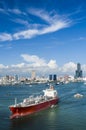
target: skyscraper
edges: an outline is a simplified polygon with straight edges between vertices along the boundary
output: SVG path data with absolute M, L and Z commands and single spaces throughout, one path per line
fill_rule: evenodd
M 56 81 L 57 79 L 57 75 L 55 73 L 53 76 L 53 80 Z
M 50 74 L 49 76 L 49 80 L 56 81 L 57 79 L 57 75 L 55 73 L 54 75 Z
M 81 64 L 79 63 L 77 63 L 77 70 L 75 72 L 75 78 L 81 78 L 82 76 Z
M 32 70 L 31 77 L 32 80 L 35 80 L 36 78 L 36 74 L 35 70 Z
M 49 80 L 50 80 L 54 79 L 52 78 L 52 74 L 49 75 Z

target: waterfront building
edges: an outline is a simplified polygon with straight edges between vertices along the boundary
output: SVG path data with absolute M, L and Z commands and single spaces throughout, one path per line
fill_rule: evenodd
M 52 78 L 52 74 L 49 75 L 49 79 L 50 81 L 54 78 Z
M 31 74 L 31 79 L 34 80 L 36 79 L 36 73 L 34 69 Z
M 53 80 L 56 81 L 57 79 L 57 75 L 55 73 L 53 76 Z
M 50 74 L 49 76 L 49 80 L 52 81 L 56 81 L 57 79 L 57 75 L 55 73 L 54 75 Z
M 75 78 L 82 78 L 82 74 L 81 65 L 80 63 L 77 63 L 77 70 L 75 72 Z
M 18 75 L 15 75 L 15 80 L 18 81 Z
M 6 75 L 5 79 L 8 81 L 9 81 L 9 75 Z

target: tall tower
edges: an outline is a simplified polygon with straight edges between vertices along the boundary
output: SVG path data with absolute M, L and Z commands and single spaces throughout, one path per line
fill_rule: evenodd
M 34 69 L 31 74 L 31 79 L 34 80 L 36 79 L 36 73 Z
M 75 72 L 75 78 L 81 78 L 82 76 L 82 72 L 80 63 L 77 63 L 77 70 Z
M 49 75 L 49 80 L 52 80 L 52 74 Z
M 55 73 L 53 76 L 53 80 L 56 81 L 57 79 L 57 75 Z
M 49 77 L 50 82 L 52 79 L 52 81 L 56 81 L 57 79 L 57 75 L 55 73 L 54 75 L 50 74 Z

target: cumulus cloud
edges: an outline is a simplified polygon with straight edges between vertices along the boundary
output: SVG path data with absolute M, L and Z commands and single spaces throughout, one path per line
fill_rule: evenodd
M 44 58 L 40 58 L 40 57 L 36 55 L 22 54 L 21 55 L 21 56 L 23 60 L 23 62 L 21 63 L 10 65 L 4 66 L 6 65 L 0 64 L 0 73 L 1 71 L 3 75 L 4 72 L 5 74 L 10 73 L 17 74 L 15 73 L 19 74 L 24 73 L 24 74 L 29 73 L 27 74 L 31 73 L 32 70 L 34 70 L 38 73 L 45 74 L 49 75 L 50 73 L 54 74 L 53 73 L 58 75 L 59 74 L 73 74 L 74 76 L 75 72 L 76 68 L 77 70 L 77 65 L 73 62 L 71 62 L 67 63 L 62 66 L 59 66 L 56 62 L 56 60 L 51 59 L 48 61 L 47 62 Z M 86 71 L 86 65 L 82 65 L 82 69 L 85 73 Z
M 83 64 L 81 69 L 86 73 L 86 64 Z
M 76 64 L 72 62 L 70 62 L 65 64 L 64 63 L 63 67 L 60 68 L 62 72 L 74 72 L 76 69 Z
M 58 66 L 58 63 L 57 65 L 56 60 L 50 59 L 49 63 L 48 61 L 47 61 L 43 58 L 41 58 L 36 55 L 22 54 L 21 56 L 25 62 L 28 62 L 26 63 L 25 64 L 25 68 L 28 68 L 28 70 L 34 69 L 38 71 L 41 71 L 41 74 L 43 72 L 48 73 L 46 72 L 51 73 L 51 72 L 54 73 L 74 73 L 74 72 L 76 69 L 76 64 L 72 62 L 67 63 L 62 66 L 63 67 Z
M 46 61 L 42 58 L 37 57 L 39 56 L 33 55 L 23 54 L 22 53 L 21 58 L 22 56 L 25 61 L 30 63 L 34 66 L 46 66 Z
M 25 61 L 29 63 L 29 66 L 36 67 L 43 67 L 51 69 L 56 69 L 57 67 L 56 61 L 55 60 L 51 60 L 48 62 L 47 63 L 45 59 L 44 61 L 44 59 L 39 57 L 35 55 L 22 54 L 21 56 Z
M 52 69 L 56 69 L 57 67 L 56 60 L 50 60 L 48 64 L 48 68 L 49 67 Z
M 17 74 L 25 73 L 24 74 L 28 73 L 28 74 L 33 70 L 34 70 L 38 73 L 45 74 L 49 75 L 50 73 L 54 74 L 52 73 L 57 74 L 63 74 L 61 73 L 66 74 L 72 74 L 70 73 L 75 74 L 75 72 L 74 72 L 76 69 L 77 68 L 73 69 L 75 68 L 72 69 L 70 64 L 68 62 L 67 65 L 68 63 L 67 67 L 66 65 L 61 66 L 63 67 L 59 67 L 56 63 L 56 61 L 52 60 L 48 61 L 50 62 L 45 63 L 45 65 L 43 65 L 39 63 L 36 62 L 32 63 L 33 62 L 27 63 L 23 63 L 17 64 L 6 66 L 5 66 L 1 64 L 0 66 L 0 70 L 1 74 L 10 74 L 10 73 L 14 75 L 14 74 L 18 73 Z
M 9 67 L 2 64 L 0 64 L 0 69 L 8 68 Z
M 21 64 L 11 65 L 12 68 L 23 68 L 25 65 L 25 63 L 19 63 Z

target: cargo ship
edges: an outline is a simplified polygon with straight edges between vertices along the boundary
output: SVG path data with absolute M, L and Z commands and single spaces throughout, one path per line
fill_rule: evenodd
M 48 108 L 51 107 L 52 107 L 57 104 L 59 100 L 57 91 L 55 90 L 53 86 L 50 86 L 50 87 L 44 90 L 43 91 L 44 94 L 43 95 L 35 96 L 37 97 L 29 96 L 29 97 L 24 99 L 23 102 L 17 103 L 16 99 L 15 102 L 15 104 L 14 105 L 10 105 L 9 108 L 11 112 L 10 120 L 11 119 L 18 118 L 32 114 Z

